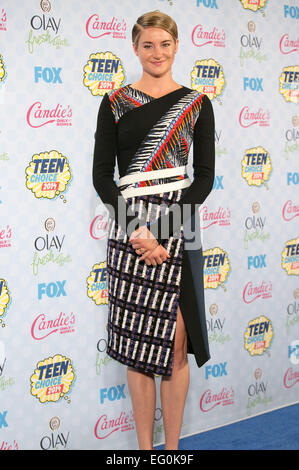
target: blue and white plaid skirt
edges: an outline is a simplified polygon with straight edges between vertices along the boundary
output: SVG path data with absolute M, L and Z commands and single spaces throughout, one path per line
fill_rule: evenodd
M 108 293 L 108 320 L 107 327 L 108 335 L 107 354 L 121 363 L 141 371 L 170 377 L 173 368 L 177 310 L 179 305 L 180 287 L 184 241 L 183 226 L 179 238 L 171 236 L 163 244 L 171 256 L 160 265 L 154 266 L 146 264 L 135 251 L 129 241 L 129 237 L 123 232 L 114 219 L 110 218 L 108 227 L 107 258 Z M 168 206 L 179 201 L 182 195 L 182 188 L 173 191 L 128 197 L 127 201 L 132 207 L 141 201 L 147 210 L 162 204 Z

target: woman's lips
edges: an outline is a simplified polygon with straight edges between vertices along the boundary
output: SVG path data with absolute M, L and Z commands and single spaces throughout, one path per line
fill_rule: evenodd
M 157 61 L 152 63 L 155 65 L 160 65 L 164 63 L 164 61 Z

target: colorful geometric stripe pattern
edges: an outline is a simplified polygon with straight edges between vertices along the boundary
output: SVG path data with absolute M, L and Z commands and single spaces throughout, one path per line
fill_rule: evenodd
M 187 165 L 189 152 L 193 138 L 194 127 L 200 113 L 202 100 L 205 95 L 193 90 L 182 97 L 174 104 L 170 108 L 157 122 L 143 139 L 127 170 L 127 174 L 138 172 L 144 172 L 185 165 Z M 110 92 L 110 100 L 113 113 L 117 122 L 123 114 L 137 106 L 140 106 L 155 99 L 144 93 L 127 86 L 114 92 Z M 158 178 L 120 186 L 121 191 L 130 187 L 136 188 L 151 185 L 163 184 L 185 178 L 189 175 L 185 174 L 166 178 Z

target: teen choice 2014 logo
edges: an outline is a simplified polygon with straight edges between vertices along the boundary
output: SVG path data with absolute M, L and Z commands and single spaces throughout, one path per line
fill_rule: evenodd
M 6 78 L 7 74 L 5 68 L 4 63 L 2 59 L 3 56 L 0 53 L 0 84 L 2 81 L 3 83 Z
M 281 263 L 283 270 L 284 268 L 288 275 L 299 275 L 299 237 L 287 241 L 287 243 L 286 243 L 281 256 L 282 256 L 282 261 Z
M 84 74 L 83 83 L 91 92 L 95 96 L 99 95 L 102 96 L 108 91 L 118 89 L 123 84 L 125 77 L 124 69 L 120 59 L 110 51 L 101 52 L 90 54 L 88 62 L 84 67 Z
M 225 79 L 223 70 L 221 65 L 213 59 L 206 59 L 204 60 L 198 60 L 195 64 L 191 73 L 191 84 L 192 88 L 204 94 L 208 95 L 209 99 L 213 100 L 215 98 L 219 99 L 220 96 L 223 92 L 225 85 Z
M 32 159 L 25 171 L 26 175 L 26 187 L 33 192 L 34 195 L 38 198 L 54 199 L 61 195 L 61 193 L 65 192 L 72 177 L 70 166 L 67 157 L 55 150 L 51 150 L 50 152 L 43 152 L 32 156 Z
M 228 255 L 222 248 L 217 247 L 215 248 L 209 249 L 203 252 L 204 268 L 204 288 L 210 288 L 215 289 L 221 285 L 225 289 L 224 282 L 226 281 L 231 268 L 229 260 Z
M 267 2 L 267 0 L 240 0 L 244 8 L 255 12 L 265 7 Z
M 0 278 L 0 325 L 5 326 L 5 324 L 3 321 L 7 313 L 9 306 L 11 303 L 11 298 L 7 284 L 5 280 L 6 279 Z
M 260 186 L 268 181 L 271 173 L 272 165 L 269 153 L 262 146 L 258 146 L 253 148 L 247 149 L 243 158 L 241 162 L 241 173 L 243 178 L 245 179 L 249 186 Z
M 30 378 L 31 384 L 31 394 L 37 398 L 41 403 L 50 402 L 58 402 L 62 397 L 66 397 L 70 392 L 75 379 L 75 374 L 72 363 L 70 359 L 60 354 L 56 354 L 55 356 L 44 359 L 38 363 L 34 372 Z
M 267 317 L 263 315 L 254 319 L 249 322 L 246 330 L 244 336 L 244 346 L 251 356 L 261 355 L 270 347 L 273 337 L 273 330 L 271 321 Z
M 299 65 L 284 67 L 279 79 L 279 90 L 281 94 L 287 102 L 299 103 Z
M 87 296 L 93 299 L 96 305 L 103 305 L 108 304 L 108 300 L 107 277 L 107 268 L 106 261 L 94 265 L 90 274 L 87 280 Z

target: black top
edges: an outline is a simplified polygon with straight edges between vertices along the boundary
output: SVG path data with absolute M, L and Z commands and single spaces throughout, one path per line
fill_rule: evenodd
M 122 227 L 130 237 L 133 230 L 128 231 L 128 225 L 132 220 L 136 220 L 136 215 L 132 210 L 114 181 L 115 161 L 116 155 L 120 177 L 125 176 L 128 168 L 137 150 L 152 128 L 178 100 L 193 90 L 184 86 L 159 98 L 155 98 L 128 85 L 119 90 L 129 92 L 139 99 L 139 105 L 132 108 L 123 107 L 123 114 L 118 114 L 111 98 L 112 93 L 107 93 L 103 96 L 98 112 L 93 161 L 93 182 L 95 189 L 113 217 L 118 221 L 118 199 L 120 198 L 127 208 L 126 227 Z M 183 204 L 191 204 L 191 216 L 195 211 L 199 204 L 202 204 L 212 189 L 214 180 L 215 166 L 215 130 L 213 108 L 210 100 L 207 95 L 203 95 L 201 103 L 201 108 L 193 129 L 193 159 L 194 179 L 191 185 L 183 190 L 183 195 L 177 204 L 179 211 Z M 160 216 L 157 222 L 159 227 L 157 240 L 160 244 L 164 239 L 160 237 L 162 221 L 168 219 L 170 230 L 169 236 L 179 229 L 179 226 L 174 224 L 174 217 L 172 211 L 167 214 Z M 145 220 L 140 219 L 139 226 L 145 225 Z M 114 212 L 112 215 L 109 205 L 113 206 Z

